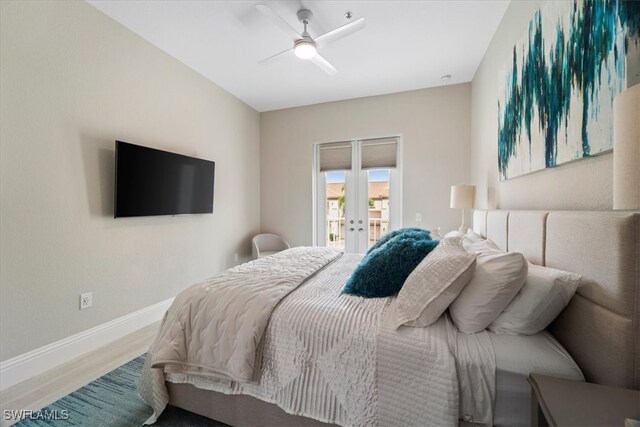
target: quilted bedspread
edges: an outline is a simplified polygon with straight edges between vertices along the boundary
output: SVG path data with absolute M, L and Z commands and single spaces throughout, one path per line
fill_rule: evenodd
M 145 366 L 149 365 L 156 380 L 162 378 L 162 371 L 195 374 L 219 380 L 245 383 L 257 380 L 260 366 L 263 335 L 274 308 L 285 296 L 297 287 L 308 277 L 341 255 L 338 250 L 318 247 L 297 247 L 232 268 L 212 278 L 188 288 L 178 295 L 165 315 L 159 332 L 149 351 Z M 163 381 L 148 391 L 141 386 L 141 395 L 154 409 L 154 414 L 149 421 L 153 422 L 164 409 L 169 399 Z
M 482 333 L 470 340 L 462 334 L 458 334 L 446 316 L 427 328 L 394 327 L 392 319 L 395 298 L 362 298 L 341 294 L 342 287 L 360 260 L 361 255 L 345 254 L 317 272 L 280 302 L 273 311 L 262 339 L 262 364 L 256 382 L 224 381 L 196 372 L 152 369 L 149 362 L 145 365 L 139 393 L 157 411 L 168 402 L 164 381 L 192 384 L 197 387 L 227 394 L 246 394 L 277 405 L 287 412 L 342 426 L 457 426 L 459 417 L 478 422 L 490 422 L 494 369 L 492 347 L 479 352 L 476 347 L 484 343 Z M 473 367 L 458 366 L 455 358 L 464 355 Z M 157 359 L 155 352 L 161 349 L 154 343 L 148 359 Z M 488 405 L 478 409 L 472 405 L 475 398 Z M 477 394 L 470 400 L 468 389 Z M 475 372 L 483 374 L 468 377 Z

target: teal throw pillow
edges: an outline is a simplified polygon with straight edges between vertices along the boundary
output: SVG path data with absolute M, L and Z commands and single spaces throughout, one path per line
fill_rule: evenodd
M 406 279 L 415 268 L 424 258 L 430 252 L 436 247 L 439 242 L 429 238 L 401 234 L 389 239 L 381 245 L 368 252 L 356 268 L 345 285 L 342 293 L 370 298 L 388 297 L 397 294 L 400 290 Z

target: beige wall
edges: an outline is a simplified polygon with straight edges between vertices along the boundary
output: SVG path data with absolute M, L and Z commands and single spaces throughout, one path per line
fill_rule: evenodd
M 1 173 L 0 357 L 1 361 L 174 296 L 178 291 L 231 265 L 234 252 L 250 255 L 249 236 L 259 229 L 259 115 L 254 110 L 84 2 L 1 2 L 0 143 Z M 115 138 L 216 161 L 215 214 L 113 219 L 114 143 Z M 93 291 L 94 308 L 78 311 L 79 293 Z
M 540 208 L 547 209 L 612 210 L 612 154 L 608 153 L 588 159 L 584 159 L 503 182 L 499 181 L 497 169 L 497 112 L 498 84 L 505 62 L 509 57 L 515 43 L 528 28 L 528 24 L 540 2 L 536 1 L 512 1 L 494 37 L 472 82 L 471 182 L 477 186 L 476 208 L 533 209 Z
M 403 200 L 403 226 L 440 227 L 445 231 L 459 227 L 459 212 L 449 209 L 450 185 L 468 181 L 470 128 L 470 84 L 456 85 L 279 110 L 261 114 L 261 224 L 263 230 L 278 233 L 295 245 L 307 245 L 312 243 L 312 164 L 314 143 L 399 134 L 403 135 L 403 173 L 404 177 Z M 415 222 L 415 212 L 422 212 L 423 223 Z

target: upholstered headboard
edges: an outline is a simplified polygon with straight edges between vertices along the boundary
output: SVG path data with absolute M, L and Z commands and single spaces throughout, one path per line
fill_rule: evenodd
M 575 211 L 474 211 L 473 226 L 475 231 L 493 240 L 504 250 L 523 253 L 532 263 L 578 273 L 583 277 L 580 287 L 569 305 L 550 327 L 551 332 L 569 352 L 581 368 L 588 381 L 622 387 L 640 389 L 640 212 L 621 211 L 599 212 Z

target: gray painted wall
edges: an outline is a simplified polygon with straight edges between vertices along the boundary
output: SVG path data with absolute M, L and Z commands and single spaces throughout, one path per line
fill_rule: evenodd
M 1 190 L 0 235 L 1 260 L 0 271 L 0 357 L 1 361 L 172 297 L 185 287 L 231 266 L 235 251 L 246 257 L 250 255 L 249 237 L 259 229 L 259 113 L 84 2 L 0 2 L 1 74 L 0 186 Z M 216 161 L 215 205 L 213 215 L 113 219 L 114 139 L 119 139 Z M 79 293 L 93 291 L 93 309 L 78 311 Z

